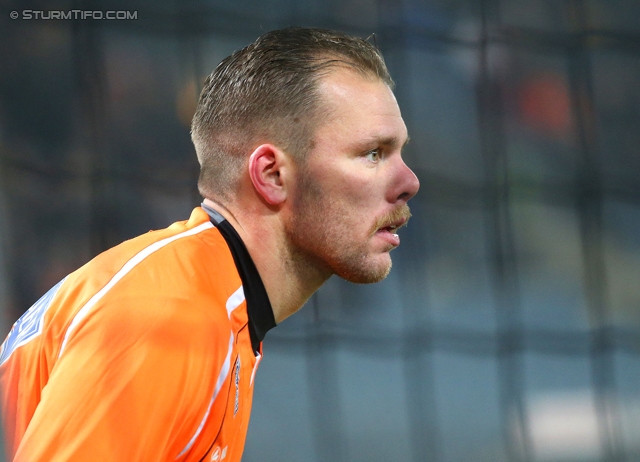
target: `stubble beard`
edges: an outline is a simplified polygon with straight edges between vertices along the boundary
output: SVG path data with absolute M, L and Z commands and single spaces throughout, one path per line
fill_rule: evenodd
M 309 174 L 301 173 L 299 194 L 294 202 L 292 220 L 286 228 L 287 240 L 292 263 L 299 273 L 312 272 L 323 274 L 325 280 L 333 274 L 353 283 L 365 284 L 380 282 L 389 274 L 392 265 L 388 253 L 393 247 L 389 246 L 385 258 L 380 259 L 369 250 L 369 235 L 358 243 L 348 238 L 353 235 L 345 208 L 341 204 L 326 197 L 321 188 Z

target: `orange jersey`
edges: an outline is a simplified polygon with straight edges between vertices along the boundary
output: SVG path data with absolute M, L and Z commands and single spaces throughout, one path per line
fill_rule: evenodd
M 261 342 L 267 330 L 275 325 L 267 294 L 253 262 L 235 230 L 216 211 L 196 208 L 188 221 L 129 240 L 105 252 L 65 278 L 40 299 L 15 323 L 0 352 L 0 393 L 9 459 L 22 462 L 53 461 L 240 461 L 249 421 L 254 377 L 261 355 Z

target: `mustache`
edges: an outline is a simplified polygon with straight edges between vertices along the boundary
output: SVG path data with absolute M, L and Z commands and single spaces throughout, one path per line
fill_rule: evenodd
M 378 218 L 372 228 L 371 233 L 372 235 L 376 233 L 379 229 L 389 226 L 400 221 L 404 221 L 397 229 L 407 224 L 411 216 L 409 205 L 405 204 L 400 207 Z

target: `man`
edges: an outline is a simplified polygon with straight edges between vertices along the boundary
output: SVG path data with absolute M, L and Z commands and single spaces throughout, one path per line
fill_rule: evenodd
M 201 167 L 199 187 L 205 201 L 187 221 L 135 238 L 103 253 L 56 285 L 17 322 L 4 344 L 0 358 L 0 375 L 9 453 L 17 461 L 81 461 L 92 460 L 135 461 L 240 461 L 247 431 L 255 373 L 262 354 L 261 342 L 267 330 L 295 312 L 333 273 L 357 284 L 381 281 L 392 267 L 389 252 L 400 244 L 396 232 L 409 218 L 407 202 L 418 191 L 418 179 L 402 160 L 401 149 L 407 140 L 407 131 L 391 89 L 393 83 L 377 50 L 365 41 L 330 31 L 314 29 L 288 29 L 268 33 L 223 61 L 206 81 L 192 125 L 192 135 Z

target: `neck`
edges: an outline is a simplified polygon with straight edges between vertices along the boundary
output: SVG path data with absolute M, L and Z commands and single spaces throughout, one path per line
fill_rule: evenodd
M 316 290 L 330 277 L 331 273 L 312 264 L 301 255 L 295 252 L 287 242 L 286 234 L 276 214 L 265 213 L 259 210 L 245 209 L 232 206 L 226 206 L 206 198 L 204 203 L 218 212 L 232 225 L 243 241 L 259 273 L 268 295 L 272 306 L 276 323 L 279 323 L 300 309 Z

